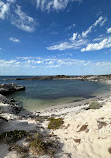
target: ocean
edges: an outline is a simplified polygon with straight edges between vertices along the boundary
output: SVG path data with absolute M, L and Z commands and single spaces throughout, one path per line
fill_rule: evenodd
M 82 100 L 84 99 L 93 98 L 99 94 L 102 94 L 107 92 L 110 90 L 110 86 L 97 82 L 86 81 L 72 80 L 5 80 L 9 78 L 12 79 L 12 78 L 25 77 L 23 76 L 1 76 L 0 79 L 0 84 L 3 83 L 13 83 L 21 85 L 24 85 L 26 88 L 26 90 L 24 91 L 15 92 L 9 95 L 8 97 L 12 97 L 17 100 L 21 102 L 22 106 L 26 108 L 27 110 L 31 111 L 44 109 L 48 107 L 54 106 L 60 104 L 65 104 Z

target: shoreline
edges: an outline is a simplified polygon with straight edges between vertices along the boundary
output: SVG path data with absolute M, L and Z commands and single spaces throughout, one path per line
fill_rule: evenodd
M 77 104 L 82 105 L 80 104 L 85 104 L 91 101 L 92 100 L 97 99 L 103 97 L 101 98 L 107 97 L 110 92 L 110 90 L 105 90 L 107 91 L 103 90 L 105 91 L 100 93 L 102 94 L 98 94 L 101 92 L 97 92 L 93 97 L 93 95 L 89 98 L 82 98 L 79 100 L 78 98 L 77 101 L 73 99 L 70 99 L 70 97 L 68 102 L 68 98 L 65 99 L 67 100 L 66 103 L 65 103 L 64 99 L 62 103 L 62 101 L 58 99 L 57 103 L 56 100 L 54 104 L 53 102 L 51 106 L 51 102 L 49 106 L 47 105 L 43 106 L 45 107 L 40 108 L 39 106 L 38 110 L 35 106 L 35 101 L 34 104 L 33 110 L 34 109 L 33 111 L 32 108 L 28 108 L 25 106 L 22 107 L 31 112 L 35 112 L 35 111 L 39 113 L 39 112 L 43 112 L 48 110 L 53 111 L 53 109 L 60 110 L 58 109 L 68 108 L 72 107 L 70 106 L 75 107 L 79 105 Z M 89 80 L 88 82 L 96 82 L 109 86 L 107 85 L 111 85 L 110 81 L 109 83 L 105 81 L 97 81 L 93 80 L 95 81 L 90 80 L 92 81 Z M 30 104 L 28 104 L 29 105 L 31 104 L 30 100 L 29 101 Z M 26 101 L 26 106 L 27 104 L 27 102 Z M 84 82 L 83 80 L 82 82 Z M 19 99 L 18 100 L 19 102 Z
M 67 113 L 71 111 L 72 109 L 76 111 L 76 107 L 79 111 L 85 108 L 87 108 L 88 104 L 92 101 L 100 100 L 104 100 L 109 98 L 111 94 L 111 88 L 109 91 L 105 92 L 104 92 L 101 94 L 96 94 L 98 95 L 92 98 L 85 99 L 81 99 L 83 100 L 68 103 L 60 104 L 55 105 L 50 107 L 45 107 L 47 108 L 41 110 L 37 110 L 35 109 L 34 111 L 30 111 L 35 114 L 36 114 L 40 113 L 38 114 L 45 115 L 59 115 Z M 107 80 L 109 81 L 103 81 L 99 83 L 102 83 L 107 85 L 111 85 L 111 80 Z M 90 82 L 94 82 L 96 81 L 92 81 Z

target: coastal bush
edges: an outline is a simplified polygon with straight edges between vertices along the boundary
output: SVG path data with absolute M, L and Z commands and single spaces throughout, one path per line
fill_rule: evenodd
M 51 155 L 51 157 L 54 153 L 57 147 L 56 142 L 49 139 L 49 135 L 47 138 L 40 134 L 41 133 L 36 133 L 35 137 L 32 142 L 31 142 L 29 146 L 30 148 L 30 150 L 33 154 L 38 155 L 46 155 L 44 154 Z
M 39 133 L 37 133 L 34 140 L 32 140 L 34 141 L 30 143 L 30 148 L 32 152 L 36 154 L 43 155 L 43 154 L 47 153 L 47 146 L 45 142 L 44 142 L 41 134 Z
M 49 118 L 49 122 L 50 121 L 48 125 L 48 129 L 58 129 L 64 122 L 62 118 L 56 118 L 58 119 L 53 118 Z
M 5 132 L 0 135 L 0 140 L 5 141 L 8 143 L 13 142 L 15 142 L 21 139 L 22 137 L 23 139 L 26 135 L 26 131 L 22 130 L 18 131 L 19 130 L 13 130 L 15 131 Z
M 101 106 L 99 102 L 95 101 L 94 101 L 90 103 L 89 106 L 90 109 L 99 109 Z

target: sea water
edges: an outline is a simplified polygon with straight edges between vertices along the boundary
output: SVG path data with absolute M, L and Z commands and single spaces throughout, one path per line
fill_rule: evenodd
M 27 110 L 31 111 L 44 109 L 44 108 L 60 104 L 65 104 L 78 101 L 84 99 L 93 98 L 99 94 L 105 93 L 109 91 L 110 90 L 110 86 L 97 82 L 86 81 L 72 80 L 11 80 L 11 78 L 17 78 L 13 76 L 12 77 L 4 76 L 5 77 L 0 77 L 0 84 L 3 83 L 13 83 L 25 86 L 27 90 L 23 91 L 15 92 L 9 95 L 8 97 L 12 97 L 17 100 L 21 102 L 21 103 Z M 8 78 L 10 78 L 10 80 L 5 80 Z

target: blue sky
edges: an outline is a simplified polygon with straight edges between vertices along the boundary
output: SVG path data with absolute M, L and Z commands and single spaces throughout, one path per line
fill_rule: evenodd
M 111 0 L 0 0 L 0 75 L 55 75 L 59 74 L 70 75 L 76 75 L 99 74 L 111 74 Z

